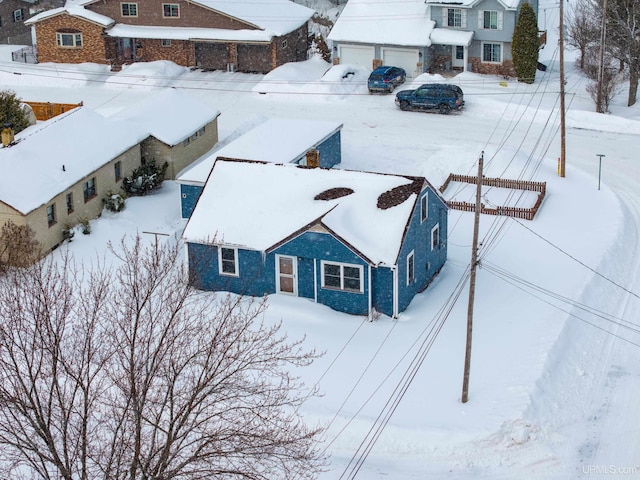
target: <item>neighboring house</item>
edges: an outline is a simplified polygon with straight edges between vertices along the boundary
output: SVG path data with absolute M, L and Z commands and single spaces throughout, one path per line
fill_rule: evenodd
M 394 317 L 407 308 L 413 297 L 426 288 L 445 263 L 447 254 L 447 206 L 441 196 L 425 178 L 332 169 L 308 168 L 296 165 L 218 159 L 183 234 L 186 243 L 190 278 L 198 288 L 215 291 L 227 291 L 254 296 L 277 293 L 307 298 L 340 311 L 358 315 L 368 315 L 375 311 Z
M 497 74 L 507 73 L 514 75 L 511 52 L 511 42 L 520 7 L 525 2 L 530 3 L 537 15 L 538 7 L 538 0 L 459 0 L 455 1 L 437 0 L 424 0 L 431 10 L 430 17 L 437 22 L 431 37 L 433 46 L 432 61 L 435 68 L 452 68 L 465 71 L 469 69 L 475 72 Z
M 76 63 L 91 62 L 111 65 L 116 68 L 133 62 L 167 60 L 183 66 L 265 73 L 285 63 L 307 60 L 308 21 L 314 13 L 311 9 L 286 0 L 255 0 L 251 2 L 222 0 L 177 0 L 173 2 L 159 2 L 155 0 L 141 0 L 133 2 L 124 2 L 117 0 L 77 0 L 67 3 L 67 7 L 52 10 L 33 17 L 26 24 L 34 25 L 39 62 Z
M 330 168 L 341 162 L 341 134 L 342 124 L 328 121 L 276 118 L 271 118 L 256 126 L 231 142 L 195 163 L 178 175 L 177 181 L 180 185 L 182 218 L 189 218 L 201 193 L 207 179 L 217 158 L 224 158 L 267 161 L 275 163 L 293 163 L 306 166 L 318 166 L 324 168 Z
M 149 136 L 141 143 L 142 162 L 153 161 L 160 165 L 166 161 L 169 165 L 166 174 L 166 179 L 175 179 L 179 172 L 213 148 L 218 141 L 218 130 L 217 119 L 221 112 L 194 98 L 173 88 L 168 88 L 129 107 L 113 116 L 115 118 L 128 121 L 141 132 Z
M 353 64 L 372 69 L 381 65 L 390 65 L 404 68 L 410 79 L 425 72 L 428 66 L 429 48 L 431 44 L 430 36 L 435 24 L 429 17 L 429 8 L 423 0 L 406 0 L 395 2 L 381 2 L 377 0 L 349 0 L 333 27 L 328 37 L 333 47 L 332 52 L 334 63 Z
M 372 69 L 381 64 L 403 67 L 411 78 L 428 71 L 443 70 L 473 71 L 481 73 L 502 74 L 506 72 L 513 74 L 511 51 L 511 41 L 520 6 L 526 0 L 414 0 L 385 4 L 372 0 L 349 0 L 327 38 L 332 41 L 334 63 L 351 63 Z M 538 8 L 538 0 L 528 0 L 536 13 Z
M 40 12 L 49 9 L 63 6 L 66 0 L 0 0 L 0 44 L 23 45 L 32 45 L 32 39 L 31 28 L 27 25 L 25 25 L 25 21 Z
M 57 247 L 63 240 L 63 230 L 78 223 L 83 219 L 91 219 L 99 216 L 103 209 L 102 199 L 111 191 L 119 191 L 123 177 L 140 165 L 140 143 L 146 135 L 141 134 L 124 122 L 106 118 L 86 107 L 81 106 L 47 121 L 31 126 L 16 135 L 14 142 L 0 149 L 0 163 L 3 173 L 0 177 L 0 226 L 11 220 L 14 224 L 29 226 L 35 233 L 35 238 L 41 245 L 45 253 Z

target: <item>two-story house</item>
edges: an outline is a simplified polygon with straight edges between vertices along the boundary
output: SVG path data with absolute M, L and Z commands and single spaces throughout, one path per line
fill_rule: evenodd
M 2 0 L 0 3 L 0 43 L 14 45 L 32 45 L 32 39 L 31 28 L 27 25 L 25 25 L 25 21 L 37 14 L 45 10 L 62 6 L 66 2 L 63 0 Z
M 34 26 L 39 62 L 74 63 L 88 62 L 106 64 L 118 69 L 124 64 L 149 61 L 168 60 L 180 65 L 210 69 L 265 73 L 285 63 L 307 60 L 308 21 L 314 13 L 311 9 L 286 0 L 255 0 L 248 2 L 221 0 L 175 0 L 167 3 L 154 0 L 142 0 L 127 2 L 112 0 L 76 0 L 65 7 L 43 12 L 25 23 Z
M 441 70 L 475 71 L 481 73 L 504 73 L 512 70 L 511 53 L 511 41 L 520 7 L 526 0 L 408 0 L 386 4 L 373 0 L 349 0 L 328 36 L 332 44 L 333 63 L 353 64 L 372 69 L 382 64 L 398 66 L 405 69 L 409 79 L 428 71 Z M 528 0 L 537 13 L 538 0 Z

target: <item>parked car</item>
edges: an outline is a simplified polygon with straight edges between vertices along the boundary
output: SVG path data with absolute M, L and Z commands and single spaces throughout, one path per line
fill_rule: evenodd
M 403 110 L 421 109 L 428 110 L 437 110 L 442 114 L 447 114 L 452 110 L 460 110 L 464 105 L 464 100 L 463 91 L 457 85 L 445 84 L 424 84 L 413 90 L 405 90 L 401 91 L 396 94 L 395 103 Z
M 397 86 L 405 82 L 406 78 L 406 74 L 405 70 L 399 67 L 389 66 L 379 66 L 372 71 L 368 79 L 368 85 L 369 93 L 372 93 L 376 91 L 383 91 L 391 93 Z

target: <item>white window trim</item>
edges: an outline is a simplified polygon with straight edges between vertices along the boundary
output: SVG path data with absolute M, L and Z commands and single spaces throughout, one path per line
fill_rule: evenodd
M 483 30 L 491 30 L 498 31 L 503 30 L 503 12 L 498 10 L 480 10 L 478 13 L 478 29 Z M 497 29 L 486 29 L 484 26 L 484 20 L 485 12 L 497 12 Z
M 431 230 L 430 241 L 431 251 L 432 251 L 440 247 L 441 241 L 440 242 L 439 227 L 439 223 L 437 223 Z M 434 232 L 436 232 L 437 230 L 437 245 L 434 246 L 433 237 L 434 239 Z
M 504 55 L 504 46 L 503 42 L 493 41 L 486 41 L 481 42 L 481 59 L 482 63 L 491 64 L 502 64 Z M 495 45 L 500 45 L 500 61 L 488 61 L 484 60 L 484 46 L 488 44 Z
M 297 262 L 297 257 L 290 255 L 284 255 L 276 254 L 275 258 L 276 270 L 276 285 L 277 293 L 281 294 L 297 296 L 298 294 Z M 288 258 L 292 259 L 292 265 L 293 273 L 291 277 L 293 281 L 293 292 L 284 291 L 280 289 L 280 276 L 283 275 L 289 276 L 289 274 L 282 274 L 280 270 L 280 258 Z
M 422 223 L 428 219 L 428 212 L 429 206 L 428 197 L 428 193 L 425 193 L 420 199 L 420 213 L 421 223 Z
M 225 246 L 223 245 L 219 245 L 217 251 L 218 249 L 218 259 L 219 275 L 224 276 L 239 277 L 238 249 L 234 247 Z M 223 272 L 222 264 L 223 266 L 222 252 L 223 249 L 234 250 L 234 273 Z
M 413 250 L 407 255 L 406 264 L 406 282 L 407 286 L 411 285 L 411 284 L 415 283 L 416 279 L 415 270 L 415 259 L 414 250 Z M 410 278 L 409 272 L 411 271 L 409 270 L 413 270 L 413 278 Z M 410 263 L 412 263 L 413 268 L 411 269 L 409 267 Z
M 176 19 L 180 18 L 180 5 L 177 3 L 162 3 L 162 12 L 163 18 L 172 18 Z M 176 6 L 177 8 L 177 13 L 179 13 L 175 16 L 169 16 L 165 15 L 165 6 Z
M 13 11 L 13 21 L 16 22 L 20 22 L 24 21 L 24 16 L 22 8 L 20 8 Z
M 76 32 L 72 33 L 68 32 L 56 32 L 56 39 L 57 47 L 60 48 L 77 49 L 83 47 L 83 37 L 81 32 Z M 73 40 L 73 45 L 64 45 L 62 39 L 65 35 L 70 35 Z M 77 42 L 77 38 L 78 34 L 80 37 L 80 43 Z
M 138 11 L 139 11 L 137 2 L 121 2 L 121 6 L 120 10 L 122 18 L 123 17 L 130 18 L 134 18 L 138 17 Z M 122 8 L 124 4 L 129 5 L 135 5 L 135 9 L 136 13 L 135 15 L 124 15 L 123 8 Z
M 321 287 L 324 289 L 347 292 L 356 293 L 364 293 L 364 271 L 363 266 L 355 264 L 351 264 L 339 262 L 327 261 L 321 260 L 320 277 L 321 275 Z M 324 269 L 325 265 L 336 265 L 340 267 L 340 281 L 341 285 L 340 288 L 335 287 L 331 286 L 325 286 L 325 282 Z M 344 267 L 348 267 L 357 268 L 359 271 L 359 276 L 360 284 L 358 290 L 346 289 L 344 287 Z
M 161 46 L 164 47 L 171 47 L 172 43 L 171 39 L 161 39 Z
M 443 26 L 447 28 L 459 28 L 463 29 L 467 28 L 467 10 L 465 9 L 454 7 L 443 7 Z M 455 10 L 460 11 L 460 26 L 449 25 L 448 20 L 448 14 L 449 10 Z

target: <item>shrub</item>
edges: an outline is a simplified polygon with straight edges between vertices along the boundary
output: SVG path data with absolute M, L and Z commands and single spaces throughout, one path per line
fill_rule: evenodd
M 85 217 L 86 218 L 82 218 L 78 221 L 81 226 L 81 230 L 84 235 L 87 235 L 91 233 L 91 228 L 89 220 Z
M 4 90 L 0 92 L 0 127 L 6 124 L 11 124 L 14 133 L 18 133 L 30 125 L 28 115 L 22 107 L 22 102 L 12 90 Z
M 125 197 L 119 193 L 113 193 L 112 191 L 108 191 L 106 197 L 102 199 L 103 204 L 108 211 L 114 212 L 118 212 L 122 211 L 125 207 Z
M 133 171 L 132 175 L 124 178 L 122 188 L 128 196 L 140 196 L 145 195 L 161 186 L 164 180 L 168 164 L 167 162 L 160 166 L 156 166 L 155 161 L 150 161 L 141 166 Z
M 62 231 L 62 235 L 64 240 L 71 242 L 75 234 L 74 228 L 71 226 L 66 225 Z
M 29 226 L 23 225 L 17 225 L 10 220 L 4 224 L 0 230 L 0 270 L 7 267 L 25 267 L 35 262 L 41 255 L 41 246 L 35 238 L 35 233 Z

